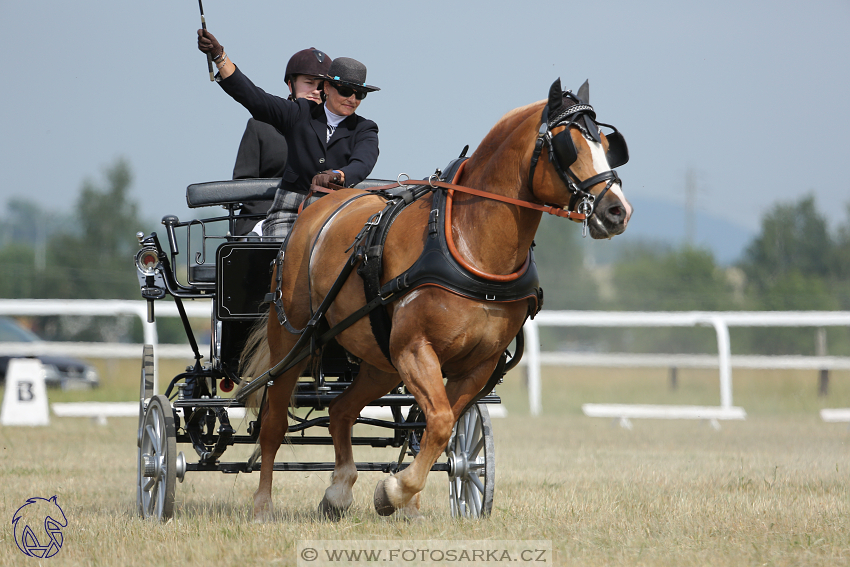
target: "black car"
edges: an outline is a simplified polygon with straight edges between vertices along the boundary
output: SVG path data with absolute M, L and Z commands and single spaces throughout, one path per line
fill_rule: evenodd
M 24 354 L 18 356 L 3 349 L 0 359 L 0 382 L 4 382 L 10 358 L 39 358 L 45 370 L 45 382 L 48 387 L 60 387 L 64 389 L 71 389 L 83 387 L 93 388 L 99 386 L 99 377 L 96 369 L 82 360 L 65 356 Z M 0 317 L 0 343 L 39 343 L 44 342 L 37 335 L 21 326 L 15 320 L 5 317 Z

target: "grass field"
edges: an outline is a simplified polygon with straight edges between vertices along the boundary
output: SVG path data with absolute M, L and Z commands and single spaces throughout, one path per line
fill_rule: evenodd
M 277 473 L 275 482 L 276 522 L 258 526 L 250 522 L 251 495 L 260 476 L 193 472 L 178 486 L 175 518 L 165 525 L 142 521 L 135 515 L 136 419 L 111 419 L 105 428 L 86 419 L 54 418 L 47 428 L 0 428 L 0 498 L 5 517 L 0 535 L 0 565 L 35 564 L 15 547 L 10 519 L 28 497 L 56 495 L 69 520 L 60 554 L 41 564 L 142 566 L 211 563 L 218 565 L 295 565 L 295 547 L 301 540 L 387 539 L 405 541 L 424 539 L 552 540 L 557 565 L 850 565 L 850 460 L 847 425 L 822 423 L 817 412 L 822 407 L 850 407 L 850 374 L 832 373 L 829 397 L 817 398 L 815 372 L 734 372 L 734 403 L 748 410 L 746 422 L 725 422 L 719 432 L 701 422 L 639 420 L 629 432 L 606 420 L 583 417 L 579 406 L 586 402 L 630 402 L 717 405 L 719 397 L 716 371 L 680 371 L 677 391 L 670 391 L 666 370 L 546 369 L 543 382 L 543 416 L 529 419 L 521 373 L 513 372 L 499 389 L 510 416 L 493 421 L 496 446 L 496 491 L 492 517 L 483 521 L 459 521 L 450 519 L 446 473 L 432 473 L 423 498 L 424 524 L 377 517 L 371 506 L 372 491 L 381 473 L 362 473 L 356 486 L 354 511 L 337 524 L 320 520 L 315 512 L 330 473 Z M 50 392 L 52 401 L 134 399 L 138 391 L 138 362 L 111 368 L 113 377 L 98 392 Z M 277 459 L 292 461 L 333 460 L 330 448 L 284 446 Z M 394 459 L 396 449 L 355 448 L 357 461 Z M 227 460 L 244 459 L 250 447 L 235 447 L 225 454 Z M 163 368 L 163 376 L 172 376 L 181 368 Z

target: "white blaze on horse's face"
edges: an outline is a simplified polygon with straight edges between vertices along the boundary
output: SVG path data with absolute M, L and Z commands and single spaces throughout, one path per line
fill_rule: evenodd
M 601 143 L 585 137 L 591 152 L 593 166 L 597 174 L 610 170 L 605 151 Z M 627 226 L 629 220 L 632 213 L 632 208 L 630 204 L 626 199 L 623 193 L 619 182 L 614 182 L 609 191 L 615 195 L 621 202 L 626 212 L 625 219 L 623 223 L 624 227 Z

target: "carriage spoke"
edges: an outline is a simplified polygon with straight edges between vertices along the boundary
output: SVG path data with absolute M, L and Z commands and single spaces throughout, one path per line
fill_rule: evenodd
M 144 493 L 145 492 L 150 492 L 153 486 L 157 481 L 155 477 L 151 477 L 148 481 L 143 488 Z
M 158 455 L 161 455 L 161 443 L 160 439 L 155 430 L 153 425 L 148 424 L 145 428 L 147 434 L 155 453 Z
M 479 515 L 477 506 L 476 497 L 476 492 L 474 488 L 468 481 L 465 485 L 466 498 L 468 510 L 467 517 L 471 518 L 475 518 Z
M 474 517 L 480 517 L 482 508 L 481 496 L 482 495 L 471 487 L 470 488 L 471 498 L 473 505 Z
M 479 453 L 483 447 L 485 440 L 483 436 L 478 439 L 478 441 L 472 449 L 468 455 L 468 460 L 473 461 L 477 458 Z
M 480 492 L 482 495 L 484 492 L 484 487 L 479 478 L 477 474 L 470 474 L 468 477 L 469 480 Z
M 464 452 L 468 453 L 470 449 L 473 442 L 475 432 L 476 420 L 473 418 L 475 417 L 471 409 L 466 415 L 465 434 L 465 441 Z
M 156 512 L 159 496 L 159 484 L 155 483 L 150 493 L 150 497 L 148 503 L 148 515 L 152 515 Z

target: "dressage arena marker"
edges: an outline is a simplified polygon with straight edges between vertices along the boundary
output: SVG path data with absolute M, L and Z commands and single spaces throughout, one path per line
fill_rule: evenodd
M 14 358 L 9 361 L 6 377 L 6 385 L 2 408 L 0 412 L 0 423 L 4 426 L 42 426 L 49 425 L 49 416 L 47 395 L 45 381 L 45 372 L 41 361 L 37 359 L 26 359 Z

